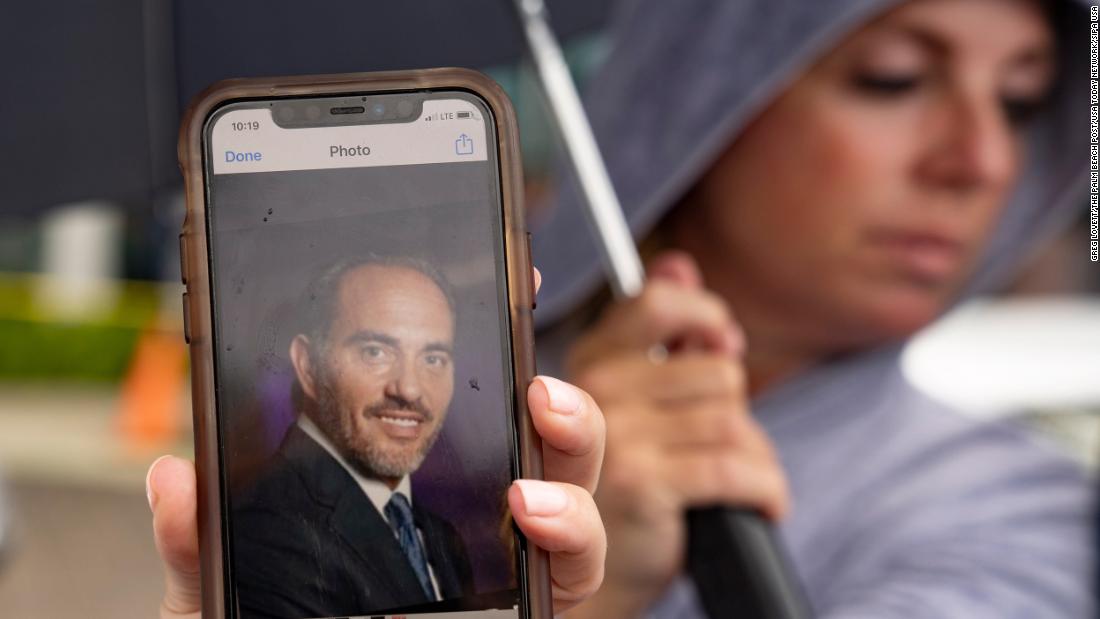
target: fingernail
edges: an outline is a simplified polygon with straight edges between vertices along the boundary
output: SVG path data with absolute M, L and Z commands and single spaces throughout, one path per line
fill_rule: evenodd
M 727 333 L 727 344 L 733 356 L 740 357 L 744 355 L 745 351 L 745 339 L 742 331 L 736 327 L 732 327 Z
M 546 389 L 548 396 L 550 410 L 558 414 L 569 415 L 578 413 L 582 406 L 582 397 L 576 388 L 560 380 L 551 377 L 541 376 L 536 379 L 541 382 Z
M 145 481 L 145 485 L 148 502 L 151 510 L 155 510 L 155 506 L 157 501 L 157 496 L 153 489 L 152 478 L 154 471 L 162 460 L 169 457 L 168 455 L 162 455 L 150 465 Z
M 524 505 L 524 509 L 527 515 L 539 517 L 552 516 L 563 512 L 568 504 L 568 496 L 562 489 L 553 484 L 536 480 L 525 480 L 521 479 L 513 482 L 520 490 Z

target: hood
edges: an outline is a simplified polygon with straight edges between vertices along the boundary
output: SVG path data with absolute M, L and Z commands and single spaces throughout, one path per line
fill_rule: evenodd
M 903 2 L 890 0 L 635 0 L 622 3 L 610 31 L 611 53 L 602 67 L 592 78 L 585 98 L 586 108 L 635 239 L 642 239 L 697 181 L 754 116 L 769 104 L 797 75 L 861 25 Z M 1061 82 L 1056 86 L 1051 102 L 1028 130 L 1028 152 L 1019 184 L 995 230 L 964 297 L 992 290 L 1008 281 L 1035 248 L 1066 227 L 1076 214 L 1088 175 L 1087 1 L 1063 0 L 1056 14 Z M 574 178 L 561 181 L 555 203 L 533 223 L 533 257 L 544 277 L 535 321 L 540 327 L 554 323 L 605 283 L 599 251 L 585 218 Z

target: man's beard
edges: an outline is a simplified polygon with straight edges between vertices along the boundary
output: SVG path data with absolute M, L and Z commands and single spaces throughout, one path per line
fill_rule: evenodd
M 354 421 L 348 414 L 358 415 L 364 420 L 376 418 L 380 413 L 399 410 L 414 411 L 423 417 L 422 424 L 430 424 L 436 417 L 420 402 L 385 396 L 379 401 L 367 406 L 362 410 L 351 413 L 343 411 L 325 372 L 321 370 L 317 377 L 318 395 L 314 420 L 335 445 L 342 456 L 361 473 L 372 478 L 400 478 L 418 469 L 438 438 L 442 424 L 437 425 L 423 440 L 421 448 L 414 452 L 393 453 L 383 448 L 379 443 L 386 440 L 373 441 L 356 432 Z

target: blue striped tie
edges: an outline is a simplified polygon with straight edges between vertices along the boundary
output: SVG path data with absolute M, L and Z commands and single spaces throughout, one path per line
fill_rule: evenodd
M 400 546 L 416 575 L 425 594 L 429 600 L 435 601 L 436 597 L 431 583 L 428 566 L 414 521 L 412 510 L 407 498 L 402 493 L 394 492 L 385 507 L 384 512 L 391 526 L 397 535 Z

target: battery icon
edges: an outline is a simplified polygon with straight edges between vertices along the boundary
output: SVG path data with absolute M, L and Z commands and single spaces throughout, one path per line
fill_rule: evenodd
M 456 113 L 456 117 L 459 119 L 468 119 L 472 118 L 472 113 L 468 111 L 460 111 Z

